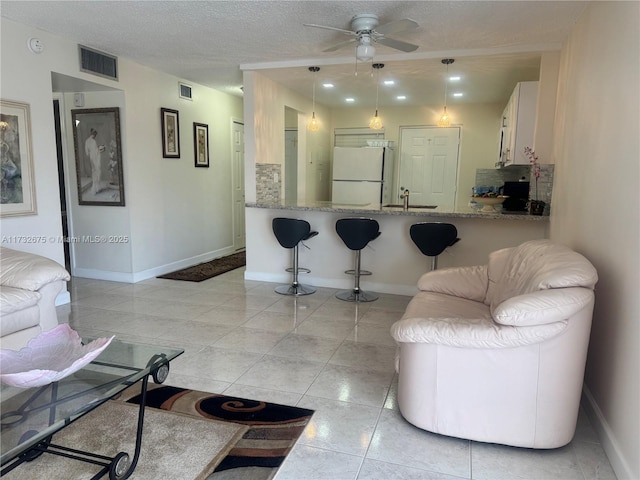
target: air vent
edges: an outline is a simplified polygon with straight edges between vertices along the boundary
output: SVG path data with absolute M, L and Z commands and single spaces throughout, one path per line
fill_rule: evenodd
M 117 63 L 117 57 L 100 52 L 78 44 L 80 59 L 80 70 L 84 72 L 90 73 L 114 80 L 118 80 Z
M 179 97 L 184 99 L 191 100 L 192 100 L 192 87 L 189 85 L 183 83 L 179 83 Z

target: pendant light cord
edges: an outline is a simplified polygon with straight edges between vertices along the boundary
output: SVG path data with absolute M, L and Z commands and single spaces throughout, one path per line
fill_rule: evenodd
M 377 69 L 376 76 L 376 111 L 375 115 L 377 116 L 378 112 L 379 90 L 379 68 L 380 70 L 379 66 Z
M 449 75 L 448 74 L 449 66 L 452 62 L 453 64 L 453 59 L 445 59 L 441 62 L 446 64 L 445 88 L 444 103 L 444 107 L 445 111 L 446 111 L 448 91 L 448 79 Z
M 314 71 L 314 78 L 312 90 L 312 110 L 314 114 L 315 112 L 315 98 L 316 80 L 316 74 Z

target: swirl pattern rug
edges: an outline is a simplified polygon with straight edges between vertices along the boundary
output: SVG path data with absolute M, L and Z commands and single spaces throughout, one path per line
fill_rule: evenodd
M 310 420 L 313 410 L 198 391 L 162 385 L 150 385 L 147 397 L 146 406 L 190 416 L 244 425 L 248 429 L 215 468 L 207 480 L 271 480 Z M 126 390 L 120 399 L 130 403 L 139 404 L 140 398 L 136 391 Z
M 158 278 L 196 282 L 200 282 L 243 266 L 246 265 L 246 253 L 243 251 L 207 262 L 156 277 Z

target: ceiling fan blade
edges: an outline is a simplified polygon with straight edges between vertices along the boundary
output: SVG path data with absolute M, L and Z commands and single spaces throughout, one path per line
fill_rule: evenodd
M 416 45 L 401 41 L 388 38 L 378 38 L 374 40 L 374 41 L 383 45 L 405 52 L 411 52 L 416 50 L 419 47 Z
M 323 50 L 323 52 L 332 52 L 344 47 L 355 42 L 357 40 L 354 38 L 351 39 L 343 42 L 341 42 L 333 46 Z
M 339 28 L 321 25 L 313 24 L 302 24 L 305 26 L 309 27 L 325 29 L 330 30 L 337 31 L 350 35 L 356 35 L 356 33 L 352 31 Z
M 393 21 L 379 26 L 374 29 L 375 32 L 385 35 L 390 35 L 400 33 L 409 30 L 414 29 L 419 27 L 418 23 L 412 20 L 408 19 L 401 19 L 403 20 Z

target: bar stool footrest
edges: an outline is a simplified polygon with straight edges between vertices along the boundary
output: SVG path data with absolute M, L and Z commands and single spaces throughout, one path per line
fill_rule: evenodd
M 311 270 L 307 268 L 299 267 L 298 269 L 298 273 L 311 273 Z M 293 267 L 289 267 L 285 269 L 285 271 L 290 273 L 294 272 L 294 268 Z
M 372 275 L 372 271 L 360 270 L 360 276 L 365 276 Z M 356 273 L 357 272 L 353 269 L 349 269 L 351 270 L 347 270 L 343 273 L 350 275 L 355 275 Z

